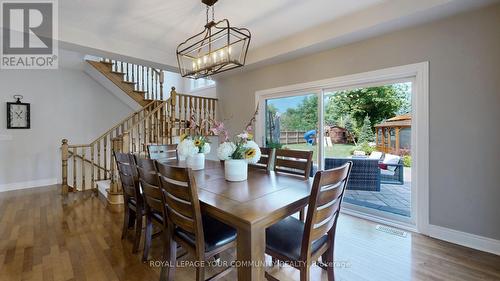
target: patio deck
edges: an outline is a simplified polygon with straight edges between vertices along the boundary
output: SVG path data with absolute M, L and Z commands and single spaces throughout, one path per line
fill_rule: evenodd
M 411 208 L 411 172 L 410 168 L 405 168 L 405 181 L 403 185 L 381 184 L 380 192 L 372 191 L 347 190 L 344 198 L 344 202 L 388 212 L 399 215 L 409 217 Z

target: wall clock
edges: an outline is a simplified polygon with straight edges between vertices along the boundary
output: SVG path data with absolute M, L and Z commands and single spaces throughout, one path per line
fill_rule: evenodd
M 30 103 L 22 103 L 21 100 L 24 97 L 20 95 L 15 95 L 16 102 L 7 102 L 7 129 L 30 129 Z

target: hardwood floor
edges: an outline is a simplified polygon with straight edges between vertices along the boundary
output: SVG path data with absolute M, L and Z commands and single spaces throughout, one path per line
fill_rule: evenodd
M 91 193 L 82 193 L 70 194 L 66 199 L 59 194 L 59 186 L 45 187 L 0 193 L 0 281 L 31 280 L 159 280 L 159 269 L 141 262 L 141 254 L 132 255 L 132 242 L 120 240 L 122 214 L 110 212 L 97 197 Z M 336 269 L 336 280 L 500 280 L 500 257 L 459 246 L 420 235 L 408 233 L 407 237 L 399 237 L 376 230 L 373 223 L 345 215 L 339 219 L 335 258 L 338 263 L 347 265 Z M 299 280 L 298 272 L 291 267 L 275 267 L 266 269 L 274 276 L 282 280 Z M 176 280 L 193 280 L 195 269 L 187 267 L 177 269 Z M 154 239 L 151 258 L 158 260 L 161 256 L 161 240 Z M 314 265 L 311 275 L 311 280 L 326 280 L 326 273 Z M 227 253 L 220 258 L 224 261 L 232 260 L 235 253 Z M 232 271 L 224 280 L 236 280 L 236 271 Z M 206 271 L 208 276 L 219 269 L 212 268 Z

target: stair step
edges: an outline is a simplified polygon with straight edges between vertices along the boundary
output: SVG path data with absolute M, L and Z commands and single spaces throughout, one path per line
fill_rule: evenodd
M 100 181 L 96 181 L 96 184 L 99 192 L 106 198 L 107 198 L 107 194 L 110 187 L 111 180 L 102 180 Z
M 140 90 L 134 90 L 134 92 L 144 94 L 142 93 L 146 93 L 146 91 Z
M 128 81 L 124 80 L 123 82 L 128 84 L 135 85 L 136 83 L 137 82 Z
M 111 71 L 112 73 L 124 75 L 125 73 L 124 72 L 116 71 Z
M 107 64 L 108 65 L 112 65 L 112 62 L 104 61 L 100 61 L 100 63 Z

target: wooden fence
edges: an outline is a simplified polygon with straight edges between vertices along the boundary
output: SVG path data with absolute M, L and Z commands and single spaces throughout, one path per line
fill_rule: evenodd
M 281 131 L 280 134 L 280 143 L 284 145 L 289 144 L 295 144 L 306 143 L 306 140 L 304 139 L 304 135 L 307 131 Z

